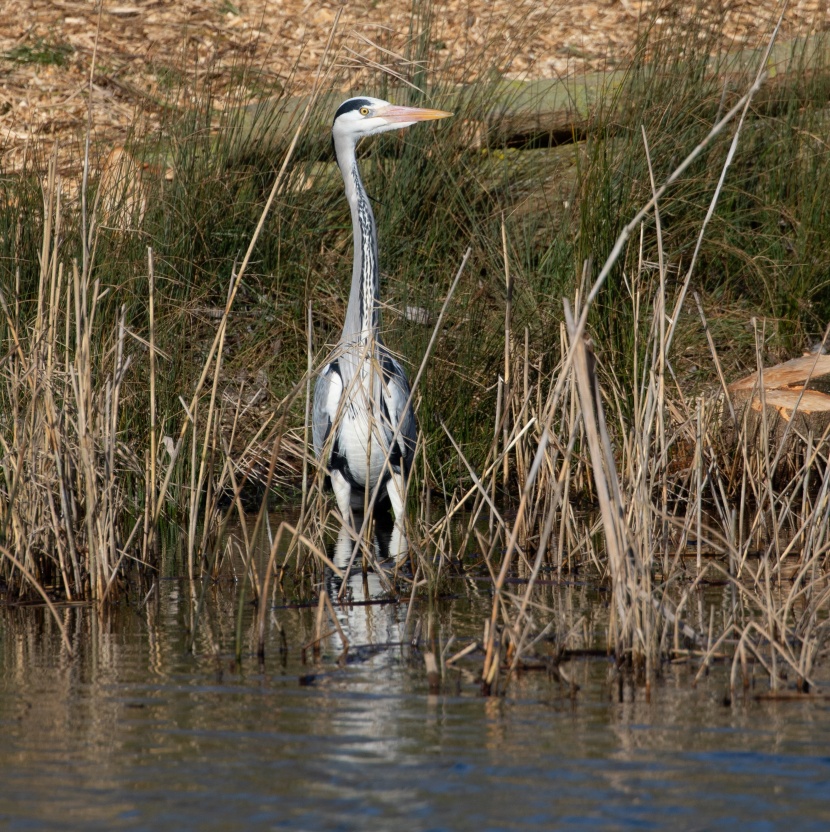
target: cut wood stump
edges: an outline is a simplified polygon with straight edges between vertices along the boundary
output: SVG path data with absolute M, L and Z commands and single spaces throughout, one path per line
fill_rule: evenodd
M 763 435 L 764 421 L 771 450 L 777 452 L 786 432 L 787 445 L 801 441 L 810 433 L 818 441 L 830 425 L 830 355 L 807 355 L 756 372 L 729 385 L 728 390 L 738 424 L 746 420 L 748 437 L 759 441 Z

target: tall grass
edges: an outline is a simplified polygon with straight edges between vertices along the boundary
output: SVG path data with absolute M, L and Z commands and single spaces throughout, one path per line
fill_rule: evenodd
M 535 135 L 521 148 L 503 143 L 511 93 L 495 79 L 458 91 L 431 64 L 427 6 L 407 60 L 413 87 L 391 87 L 383 75 L 362 92 L 453 109 L 457 117 L 439 128 L 379 139 L 360 150 L 367 191 L 378 198 L 386 342 L 422 372 L 415 395 L 421 436 L 411 487 L 410 574 L 386 577 L 366 536 L 356 535 L 349 564 L 332 564 L 325 550 L 329 507 L 303 438 L 309 373 L 342 327 L 351 269 L 349 216 L 328 136 L 333 96 L 312 99 L 303 119 L 288 87 L 279 99 L 213 113 L 209 86 L 158 136 L 135 136 L 94 180 L 86 242 L 77 201 L 69 201 L 53 166 L 41 187 L 35 170 L 1 177 L 0 286 L 2 293 L 2 570 L 12 592 L 108 602 L 116 597 L 130 568 L 179 570 L 194 579 L 220 571 L 230 518 L 244 518 L 253 483 L 259 483 L 256 520 L 244 529 L 244 584 L 260 605 L 260 648 L 267 600 L 289 569 L 319 581 L 323 570 L 373 564 L 391 592 L 436 588 L 452 570 L 481 568 L 492 576 L 496 598 L 483 637 L 483 683 L 492 692 L 552 622 L 534 604 L 530 590 L 544 568 L 561 576 L 580 568 L 609 583 L 614 599 L 608 649 L 651 677 L 665 658 L 691 649 L 709 659 L 726 642 L 734 644 L 735 672 L 749 655 L 769 669 L 774 686 L 784 665 L 807 687 L 825 642 L 823 574 L 827 531 L 826 435 L 799 436 L 785 458 L 758 438 L 747 409 L 725 422 L 722 380 L 792 351 L 822 331 L 830 307 L 824 93 L 830 72 L 811 48 L 811 64 L 767 81 L 741 120 L 740 142 L 733 142 L 741 108 L 642 218 L 591 294 L 593 280 L 626 225 L 753 83 L 754 71 L 709 49 L 644 41 L 621 86 L 581 128 L 585 140 L 548 148 L 554 136 Z M 743 603 L 711 633 L 698 633 L 683 622 L 684 604 L 715 573 L 757 611 L 750 621 Z M 266 509 L 276 490 L 302 503 L 297 521 L 271 530 Z M 526 593 L 512 595 L 505 580 L 517 572 L 529 581 Z M 180 534 L 180 560 L 161 557 L 162 544 Z M 271 552 L 258 566 L 253 552 L 266 539 Z M 488 79 L 481 54 L 470 73 Z M 277 562 L 284 539 L 290 539 L 289 557 Z

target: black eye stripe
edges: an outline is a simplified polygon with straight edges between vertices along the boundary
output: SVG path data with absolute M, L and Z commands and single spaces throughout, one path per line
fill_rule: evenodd
M 364 98 L 353 98 L 355 99 L 350 99 L 341 104 L 335 114 L 334 119 L 335 120 L 345 113 L 353 111 L 358 111 L 363 107 L 371 107 L 372 102 Z

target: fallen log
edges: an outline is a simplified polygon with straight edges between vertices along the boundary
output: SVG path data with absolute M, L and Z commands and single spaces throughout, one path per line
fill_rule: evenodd
M 499 78 L 451 88 L 432 88 L 426 98 L 431 104 L 452 110 L 464 120 L 471 146 L 547 147 L 582 140 L 598 122 L 606 127 L 624 112 L 629 100 L 623 93 L 628 85 L 633 91 L 652 82 L 653 69 L 646 64 L 634 79 L 627 70 L 614 70 L 548 79 L 522 81 Z M 267 99 L 241 108 L 231 122 L 239 153 L 257 146 L 259 150 L 272 149 L 292 136 L 309 102 L 309 96 Z M 818 35 L 776 43 L 765 66 L 768 80 L 752 104 L 757 114 L 773 115 L 783 106 L 778 83 L 802 76 L 807 71 L 825 69 L 830 65 L 830 38 Z M 726 102 L 729 93 L 739 96 L 756 71 L 765 49 L 742 50 L 710 59 L 708 74 L 722 82 Z M 318 97 L 308 128 L 310 133 L 325 132 L 330 127 L 331 115 L 344 96 L 339 92 L 329 92 Z M 411 103 L 412 90 L 405 86 L 391 91 L 389 97 L 401 103 Z

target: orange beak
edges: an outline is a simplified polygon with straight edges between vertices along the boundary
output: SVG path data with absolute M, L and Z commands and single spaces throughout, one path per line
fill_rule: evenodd
M 442 119 L 453 115 L 453 113 L 434 109 L 427 109 L 419 108 L 390 105 L 374 112 L 374 116 L 383 118 L 392 123 L 413 123 L 423 121 Z

